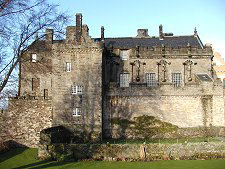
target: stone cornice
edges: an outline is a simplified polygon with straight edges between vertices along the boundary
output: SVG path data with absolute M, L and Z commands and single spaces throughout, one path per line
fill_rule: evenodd
M 171 55 L 169 54 L 165 55 L 159 54 L 151 54 L 153 55 L 141 56 L 140 55 L 139 59 L 164 59 L 162 58 L 167 59 L 195 59 L 210 58 L 213 56 L 208 54 L 202 55 L 203 54 L 194 55 L 190 55 L 192 56 L 185 54 L 175 54 Z M 136 59 L 138 58 L 134 55 L 132 55 L 128 58 L 132 59 Z

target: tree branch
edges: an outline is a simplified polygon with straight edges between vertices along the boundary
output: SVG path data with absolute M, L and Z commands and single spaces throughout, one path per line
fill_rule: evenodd
M 4 10 L 6 7 L 11 1 L 12 0 L 7 0 L 1 4 L 0 5 L 0 11 L 1 13 L 3 9 Z
M 51 27 L 57 30 L 58 26 L 64 25 L 67 17 L 61 14 L 57 14 L 57 11 L 55 11 L 56 5 L 42 4 L 46 0 L 37 0 L 34 5 L 29 6 L 25 6 L 22 1 L 22 4 L 16 4 L 17 9 L 21 5 L 23 9 L 14 10 L 16 6 L 11 6 L 10 2 L 12 3 L 16 1 L 9 1 L 5 7 L 6 13 L 0 13 L 0 17 L 8 19 L 4 21 L 0 24 L 1 35 L 0 33 L 0 43 L 3 48 L 0 48 L 0 53 L 7 52 L 3 59 L 5 63 L 4 66 L 1 62 L 0 69 L 0 76 L 1 74 L 0 83 L 0 95 L 2 92 L 9 82 L 10 82 L 14 79 L 13 72 L 17 66 L 21 62 L 25 62 L 26 59 L 21 60 L 22 55 L 27 51 L 30 45 L 34 39 L 35 34 L 39 31 L 43 33 L 38 39 L 40 39 L 44 36 L 44 28 Z M 10 15 L 10 14 L 18 13 L 16 15 Z M 6 42 L 5 38 L 9 38 Z M 9 9 L 7 12 L 7 6 Z M 5 17 L 9 14 L 10 16 Z M 4 78 L 2 76 L 4 73 Z
M 30 10 L 35 7 L 43 3 L 45 0 L 43 0 L 33 5 L 23 9 L 15 11 L 13 11 L 6 13 L 0 15 L 0 17 L 3 17 L 7 15 L 19 13 L 26 12 L 24 11 Z M 1 13 L 1 9 L 0 11 Z

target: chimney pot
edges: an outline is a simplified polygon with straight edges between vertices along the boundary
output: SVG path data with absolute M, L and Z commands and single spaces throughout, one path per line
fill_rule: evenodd
M 163 35 L 164 37 L 163 31 L 163 27 L 161 23 L 159 26 L 159 39 L 162 40 L 163 40 Z
M 101 40 L 104 40 L 104 30 L 105 30 L 103 25 L 101 28 Z

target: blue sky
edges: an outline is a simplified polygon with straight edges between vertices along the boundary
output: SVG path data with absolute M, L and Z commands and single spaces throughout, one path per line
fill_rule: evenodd
M 163 26 L 164 32 L 171 32 L 175 35 L 192 35 L 195 27 L 196 27 L 199 35 L 204 44 L 207 43 L 211 43 L 214 49 L 220 52 L 225 58 L 225 0 L 190 0 L 186 1 L 182 0 L 117 0 L 48 0 L 51 2 L 58 4 L 61 10 L 65 10 L 69 12 L 69 14 L 73 16 L 73 19 L 69 25 L 75 25 L 75 13 L 83 13 L 83 22 L 89 26 L 91 37 L 100 37 L 100 27 L 105 26 L 105 37 L 119 37 L 136 36 L 136 32 L 138 28 L 145 28 L 149 29 L 149 36 L 158 36 L 158 27 L 161 23 Z

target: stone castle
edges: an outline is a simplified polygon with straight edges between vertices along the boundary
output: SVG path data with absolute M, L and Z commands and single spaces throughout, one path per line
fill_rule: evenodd
M 29 50 L 22 56 L 20 64 L 19 85 L 18 97 L 10 99 L 9 108 L 0 119 L 4 121 L 5 126 L 0 133 L 2 139 L 13 139 L 20 143 L 30 146 L 38 146 L 40 131 L 46 128 L 62 125 L 74 133 L 85 132 L 93 139 L 110 138 L 118 138 L 122 135 L 126 137 L 133 137 L 131 133 L 112 124 L 112 118 L 129 119 L 144 115 L 152 116 L 161 121 L 169 123 L 178 127 L 182 135 L 197 136 L 201 134 L 200 128 L 212 128 L 215 135 L 221 134 L 221 128 L 225 127 L 224 98 L 223 83 L 218 80 L 213 67 L 213 52 L 210 45 L 203 45 L 196 30 L 193 35 L 185 36 L 175 36 L 171 33 L 164 33 L 162 25 L 159 26 L 159 36 L 148 35 L 148 29 L 138 29 L 136 37 L 106 38 L 104 34 L 104 27 L 101 28 L 101 38 L 90 38 L 88 25 L 82 24 L 82 14 L 76 14 L 76 26 L 67 26 L 66 31 L 66 38 L 62 40 L 53 40 L 54 31 L 47 28 L 45 40 L 36 40 L 29 46 Z

